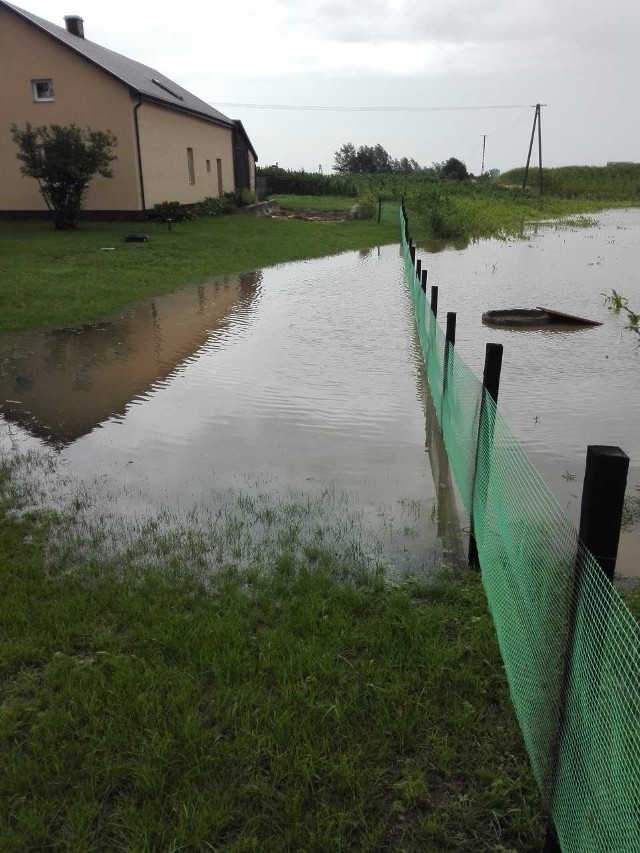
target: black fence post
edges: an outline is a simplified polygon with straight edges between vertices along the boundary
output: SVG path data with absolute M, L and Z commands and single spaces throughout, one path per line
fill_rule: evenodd
M 415 268 L 415 272 L 417 280 L 421 283 L 422 266 L 422 262 L 420 258 L 416 260 Z
M 571 586 L 564 666 L 559 702 L 559 720 L 551 758 L 550 785 L 550 805 L 553 810 L 559 764 L 565 728 L 569 686 L 571 678 L 577 618 L 582 596 L 582 576 L 585 559 L 589 553 L 596 561 L 609 581 L 613 581 L 618 548 L 629 463 L 629 457 L 617 446 L 590 445 L 587 449 L 587 455 L 582 497 L 579 533 L 579 543 Z M 553 819 L 549 816 L 543 853 L 562 853 Z M 594 632 L 606 634 L 608 620 L 600 612 L 597 617 L 589 620 Z M 590 677 L 593 683 L 598 684 L 600 677 L 600 660 L 596 657 Z
M 480 444 L 483 440 L 486 444 L 486 450 L 489 451 L 493 443 L 493 430 L 495 425 L 493 419 L 487 424 L 487 435 L 485 436 L 486 407 L 485 392 L 497 406 L 503 353 L 503 345 L 492 343 L 486 345 L 480 410 L 474 475 L 472 485 L 470 520 L 470 532 L 468 556 L 468 565 L 476 570 L 480 568 L 475 534 L 474 509 L 476 490 L 481 453 Z M 479 495 L 478 499 L 486 502 L 486 494 Z M 488 469 L 482 481 L 485 486 L 488 475 Z
M 410 253 L 412 264 L 415 267 L 416 254 L 416 250 L 415 245 L 414 246 L 411 240 L 410 244 L 409 249 L 410 247 Z
M 421 275 L 421 287 L 426 297 L 426 292 L 428 275 L 428 271 L 427 269 L 423 269 Z
M 613 446 L 590 445 L 587 449 L 587 456 L 582 498 L 579 534 L 580 540 L 595 558 L 609 580 L 613 581 L 618 548 L 629 462 L 629 457 L 619 447 Z
M 443 381 L 442 394 L 441 417 L 441 426 L 448 381 L 448 367 L 451 348 L 455 346 L 456 324 L 456 312 L 448 312 L 446 316 L 446 328 L 443 367 Z
M 382 198 L 382 197 L 383 196 L 379 195 L 378 204 L 378 217 L 377 222 L 380 223 L 381 221 Z
M 431 290 L 431 310 L 434 317 L 437 317 L 438 303 L 438 286 L 432 285 Z M 425 287 L 426 285 L 426 279 L 425 281 Z

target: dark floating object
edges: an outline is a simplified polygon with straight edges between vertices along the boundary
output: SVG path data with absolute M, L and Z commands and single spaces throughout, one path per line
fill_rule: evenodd
M 135 242 L 148 242 L 148 234 L 144 233 L 129 233 L 124 235 L 124 241 L 128 243 Z
M 539 306 L 532 309 L 512 309 L 492 310 L 485 312 L 482 316 L 482 322 L 487 325 L 494 326 L 533 328 L 555 324 L 575 326 L 595 326 L 603 323 L 572 315 Z
M 593 326 L 599 326 L 603 324 L 598 321 L 589 320 L 589 319 L 557 311 L 553 309 L 540 306 L 537 306 L 538 310 L 541 310 L 547 313 L 550 317 L 552 323 L 559 323 L 580 325 Z

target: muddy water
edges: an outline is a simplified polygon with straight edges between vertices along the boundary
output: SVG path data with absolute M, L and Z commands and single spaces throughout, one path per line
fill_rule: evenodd
M 579 512 L 587 444 L 617 444 L 630 456 L 629 495 L 640 497 L 640 337 L 625 329 L 626 319 L 607 310 L 602 294 L 616 290 L 628 297 L 630 307 L 640 310 L 640 210 L 598 213 L 598 227 L 565 229 L 540 225 L 527 241 L 483 241 L 460 251 L 438 244 L 424 247 L 418 256 L 426 257 L 430 284 L 439 284 L 439 312 L 457 311 L 456 347 L 480 376 L 485 343 L 493 340 L 504 345 L 500 408 L 553 492 L 576 522 Z M 597 328 L 544 327 L 534 330 L 490 328 L 481 324 L 482 312 L 491 309 L 543 306 L 602 322 Z M 618 566 L 622 573 L 640 575 L 640 523 L 623 534 Z
M 409 300 L 403 281 L 397 246 L 379 251 L 356 253 L 269 269 L 257 274 L 211 282 L 146 302 L 99 326 L 7 338 L 0 353 L 0 392 L 5 420 L 16 447 L 55 447 L 67 473 L 86 485 L 115 496 L 119 512 L 134 514 L 163 505 L 183 508 L 211 503 L 218 494 L 267 492 L 303 500 L 331 489 L 340 496 L 335 509 L 340 515 L 347 504 L 372 534 L 373 551 L 411 571 L 438 564 L 444 554 L 457 560 L 463 547 L 441 441 L 426 422 L 427 398 Z M 435 484 L 429 454 L 434 455 Z
M 460 521 L 446 459 L 428 395 L 397 246 L 292 264 L 194 286 L 141 304 L 97 326 L 4 338 L 0 343 L 0 397 L 4 448 L 53 450 L 64 473 L 93 492 L 98 503 L 106 493 L 121 515 L 152 514 L 161 505 L 187 510 L 232 493 L 262 492 L 302 500 L 333 490 L 345 499 L 335 503 L 338 517 L 347 505 L 375 541 L 375 552 L 408 570 L 421 571 L 464 552 L 464 520 Z M 487 241 L 459 250 L 433 244 L 426 260 L 431 282 L 440 285 L 440 311 L 458 311 L 458 348 L 480 374 L 485 341 L 496 340 L 505 345 L 500 407 L 557 496 L 576 517 L 587 443 L 619 444 L 631 455 L 630 487 L 640 486 L 640 354 L 622 319 L 607 312 L 600 294 L 614 287 L 640 307 L 640 283 L 635 270 L 640 234 L 640 212 L 617 211 L 601 215 L 598 228 L 570 230 L 542 227 L 527 241 Z M 494 330 L 482 326 L 481 315 L 486 309 L 543 305 L 603 321 L 602 327 L 579 330 Z M 626 574 L 638 574 L 638 526 L 624 536 L 619 567 Z

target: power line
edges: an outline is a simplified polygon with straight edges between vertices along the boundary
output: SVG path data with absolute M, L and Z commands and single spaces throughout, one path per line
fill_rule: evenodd
M 219 106 L 239 108 L 296 111 L 322 111 L 345 112 L 438 112 L 525 109 L 535 109 L 537 105 L 525 104 L 495 105 L 461 106 L 452 106 L 434 107 L 428 106 L 386 107 L 370 107 L 303 105 L 261 104 L 226 102 L 213 101 Z

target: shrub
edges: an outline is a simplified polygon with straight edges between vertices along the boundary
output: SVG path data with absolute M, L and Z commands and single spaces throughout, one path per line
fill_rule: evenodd
M 235 208 L 243 208 L 258 201 L 257 196 L 252 190 L 245 188 L 238 188 L 232 192 L 225 193 L 225 198 L 229 200 Z
M 377 216 L 378 201 L 373 195 L 366 193 L 359 197 L 357 202 L 358 206 L 358 219 L 372 219 Z
M 229 214 L 234 212 L 234 204 L 231 199 L 226 197 L 207 197 L 193 207 L 198 216 L 207 216 L 211 217 Z
M 177 201 L 164 201 L 155 205 L 150 214 L 150 218 L 156 221 L 163 222 L 169 219 L 175 222 L 193 221 L 196 217 L 196 213 L 193 208 L 183 205 Z
M 33 128 L 27 121 L 25 129 L 18 128 L 14 123 L 11 127 L 12 138 L 18 147 L 17 159 L 22 163 L 20 171 L 23 176 L 36 179 L 48 209 L 53 212 L 53 218 L 56 229 L 72 229 L 76 227 L 89 183 L 96 174 L 109 178 L 113 177 L 111 163 L 118 158 L 112 153 L 117 144 L 117 138 L 109 131 L 84 130 L 73 124 L 66 126 L 53 124 Z
M 339 175 L 327 175 L 302 171 L 286 170 L 277 166 L 259 167 L 256 174 L 266 179 L 266 195 L 274 194 L 346 196 L 354 197 L 358 194 L 357 186 L 352 178 Z

